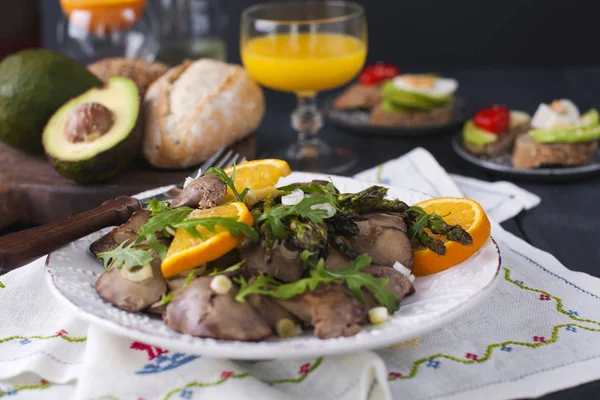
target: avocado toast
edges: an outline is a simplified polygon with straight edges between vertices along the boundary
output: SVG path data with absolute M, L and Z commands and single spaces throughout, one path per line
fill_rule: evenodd
M 452 117 L 452 104 L 454 100 L 453 94 L 459 85 L 454 79 L 437 77 L 432 75 L 400 75 L 386 82 L 382 89 L 382 102 L 373 109 L 370 120 L 371 125 L 386 126 L 416 126 L 430 124 L 438 124 L 450 121 Z
M 463 144 L 466 150 L 473 154 L 480 156 L 497 157 L 510 151 L 517 137 L 525 133 L 529 130 L 531 117 L 525 112 L 514 110 L 509 110 L 505 107 L 501 106 L 493 106 L 482 109 L 478 112 L 473 119 L 466 122 L 463 129 Z
M 581 116 L 576 106 L 567 99 L 553 101 L 550 105 L 541 104 L 532 120 L 532 129 L 516 139 L 512 160 L 513 164 L 516 168 L 536 168 L 553 165 L 564 166 L 573 166 L 584 165 L 590 162 L 598 148 L 598 139 L 600 139 L 600 117 L 596 109 L 591 109 Z

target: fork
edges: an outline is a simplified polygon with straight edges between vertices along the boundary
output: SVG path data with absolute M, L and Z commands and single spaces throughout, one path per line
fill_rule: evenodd
M 162 200 L 172 198 L 177 192 L 183 188 L 184 181 L 176 185 L 165 187 L 163 191 L 153 195 L 146 195 L 157 190 L 148 191 L 135 196 L 120 196 L 114 199 L 106 201 L 99 207 L 74 215 L 68 218 L 0 237 L 0 273 L 15 269 L 58 249 L 73 241 L 106 227 L 119 225 L 127 221 L 135 211 L 141 210 L 143 203 L 155 197 Z M 212 167 L 226 168 L 235 164 L 245 162 L 246 158 L 230 149 L 222 147 L 202 165 L 195 175 Z

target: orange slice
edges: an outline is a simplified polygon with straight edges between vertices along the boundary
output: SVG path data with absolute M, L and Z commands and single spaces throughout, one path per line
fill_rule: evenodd
M 464 198 L 435 198 L 415 205 L 421 207 L 428 213 L 435 213 L 442 216 L 449 225 L 459 225 L 469 233 L 473 240 L 473 244 L 466 246 L 456 242 L 449 241 L 445 242 L 446 254 L 441 256 L 428 249 L 421 249 L 414 252 L 413 268 L 412 273 L 416 276 L 430 275 L 447 269 L 464 261 L 470 257 L 482 247 L 490 236 L 491 226 L 488 218 L 480 204 L 473 200 Z
M 210 261 L 216 260 L 238 246 L 243 238 L 234 236 L 222 227 L 216 226 L 216 234 L 203 227 L 196 228 L 204 238 L 193 237 L 186 229 L 178 228 L 166 256 L 161 265 L 163 277 L 169 277 L 194 268 Z M 250 212 L 244 203 L 238 202 L 233 202 L 228 204 L 205 210 L 196 210 L 191 213 L 188 218 L 210 218 L 217 217 L 226 218 L 237 217 L 239 222 L 252 226 L 254 221 Z
M 278 183 L 280 178 L 288 175 L 292 172 L 286 161 L 275 159 L 263 159 L 259 160 L 250 161 L 237 165 L 234 180 L 234 184 L 239 194 L 246 188 L 250 189 L 253 195 L 252 197 L 254 201 L 261 200 L 255 198 L 262 195 L 266 196 L 273 191 L 269 189 Z M 228 188 L 226 200 L 234 199 L 232 191 Z M 224 170 L 230 178 L 233 171 L 233 166 Z M 268 189 L 263 192 L 262 189 Z
M 114 31 L 130 29 L 141 17 L 145 9 L 146 0 L 61 0 L 60 3 L 62 8 L 70 23 L 75 25 L 80 29 L 84 31 L 99 35 Z

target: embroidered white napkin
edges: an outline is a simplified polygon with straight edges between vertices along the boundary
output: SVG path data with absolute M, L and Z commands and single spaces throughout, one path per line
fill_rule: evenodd
M 502 276 L 493 293 L 481 304 L 447 326 L 394 348 L 337 357 L 290 361 L 234 362 L 184 354 L 118 337 L 73 319 L 53 300 L 44 284 L 43 264 L 41 260 L 1 277 L 0 302 L 2 313 L 0 329 L 0 397 L 48 399 L 307 399 L 311 398 L 371 400 L 408 398 L 415 399 L 500 399 L 533 397 L 600 378 L 600 280 L 585 274 L 569 271 L 550 255 L 534 248 L 494 224 L 492 232 L 500 247 L 503 259 Z M 490 184 L 448 176 L 432 157 L 427 163 L 421 155 L 419 159 L 420 179 L 413 172 L 399 169 L 403 162 L 395 160 L 380 167 L 380 179 L 399 186 L 409 186 L 409 182 L 434 182 L 440 196 L 461 196 L 465 181 L 478 187 L 509 194 L 506 204 L 495 207 L 506 210 L 497 215 L 510 215 L 533 205 L 540 200 L 510 184 Z M 479 191 L 470 192 L 494 216 L 493 202 Z M 414 163 L 415 152 L 410 152 L 408 164 Z M 385 173 L 390 165 L 395 165 L 393 173 Z M 431 192 L 422 186 L 413 185 L 418 189 Z M 76 376 L 76 382 L 63 383 Z

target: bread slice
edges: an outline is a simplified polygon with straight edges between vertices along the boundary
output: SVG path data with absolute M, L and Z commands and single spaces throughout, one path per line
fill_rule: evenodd
M 523 134 L 517 138 L 514 148 L 512 161 L 515 167 L 528 169 L 551 165 L 568 166 L 572 166 L 583 165 L 589 163 L 595 154 L 598 148 L 598 141 L 593 141 L 589 142 L 572 144 L 568 143 L 561 143 L 545 144 L 537 143 L 529 134 Z
M 477 146 L 470 143 L 465 140 L 463 140 L 464 147 L 471 153 L 477 155 L 484 155 L 490 157 L 497 157 L 510 151 L 517 137 L 527 132 L 530 128 L 530 124 L 523 124 L 523 125 L 507 131 L 498 136 L 497 140 L 495 142 L 482 146 Z
M 157 79 L 169 69 L 166 65 L 156 62 L 150 62 L 144 59 L 128 58 L 106 58 L 98 61 L 92 64 L 88 65 L 88 69 L 105 83 L 111 76 L 122 76 L 133 80 L 137 85 L 141 97 L 143 97 L 151 83 Z
M 337 97 L 333 104 L 334 109 L 350 110 L 355 109 L 370 109 L 372 108 L 381 102 L 381 85 L 368 85 L 354 84 L 349 87 Z
M 430 110 L 418 110 L 391 112 L 385 110 L 381 104 L 377 105 L 373 110 L 371 114 L 370 121 L 371 125 L 380 126 L 398 127 L 401 126 L 419 126 L 433 124 L 439 124 L 449 122 L 452 118 L 452 102 Z

